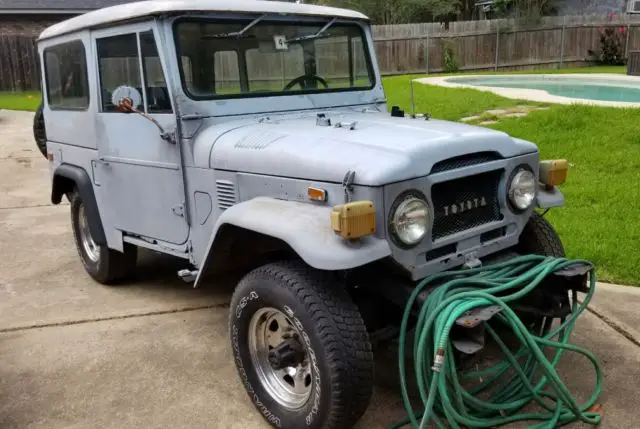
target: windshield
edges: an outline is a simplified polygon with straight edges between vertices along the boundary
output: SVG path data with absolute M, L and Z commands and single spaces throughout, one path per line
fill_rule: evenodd
M 180 20 L 176 26 L 176 38 L 182 83 L 185 91 L 191 98 L 202 99 L 288 95 L 371 89 L 375 83 L 363 29 L 355 23 L 342 23 L 329 19 L 324 22 L 315 23 L 272 22 L 259 17 L 254 19 L 229 21 L 194 19 Z

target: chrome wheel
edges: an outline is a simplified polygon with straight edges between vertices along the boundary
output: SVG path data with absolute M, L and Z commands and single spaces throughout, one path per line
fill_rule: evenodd
M 81 244 L 84 251 L 87 256 L 92 262 L 97 263 L 100 257 L 100 250 L 98 246 L 93 239 L 91 235 L 83 204 L 81 204 L 78 210 L 78 226 Z
M 271 397 L 284 407 L 291 409 L 298 409 L 304 406 L 311 395 L 313 380 L 307 351 L 302 342 L 300 333 L 285 314 L 275 308 L 263 308 L 254 314 L 249 325 L 248 344 L 252 362 L 262 385 Z

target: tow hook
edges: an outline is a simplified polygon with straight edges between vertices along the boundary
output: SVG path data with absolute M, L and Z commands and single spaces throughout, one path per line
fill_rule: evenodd
M 463 266 L 464 269 L 471 269 L 478 268 L 482 266 L 482 262 L 481 261 L 478 257 L 476 252 L 472 252 L 464 255 L 465 262 Z

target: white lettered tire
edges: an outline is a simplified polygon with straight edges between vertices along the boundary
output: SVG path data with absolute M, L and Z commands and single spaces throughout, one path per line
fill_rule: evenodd
M 229 325 L 234 360 L 242 383 L 255 407 L 272 426 L 284 429 L 351 429 L 365 412 L 372 394 L 374 366 L 370 340 L 363 320 L 357 308 L 343 287 L 331 280 L 330 276 L 295 262 L 285 262 L 266 265 L 253 271 L 240 281 L 232 298 Z

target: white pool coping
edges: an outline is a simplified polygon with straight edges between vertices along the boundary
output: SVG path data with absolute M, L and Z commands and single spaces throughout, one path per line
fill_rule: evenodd
M 640 86 L 640 76 L 631 76 L 620 74 L 610 74 L 600 73 L 594 74 L 574 73 L 566 74 L 499 74 L 465 75 L 421 78 L 413 80 L 419 83 L 452 88 L 465 88 L 494 93 L 505 98 L 524 100 L 546 103 L 553 103 L 569 105 L 573 104 L 625 108 L 635 108 L 640 107 L 640 102 L 623 102 L 605 101 L 566 97 L 553 95 L 544 90 L 532 89 L 490 87 L 458 83 L 448 80 L 458 78 L 473 78 L 512 77 L 523 78 L 531 77 L 538 79 L 548 78 L 559 79 L 574 79 L 621 84 L 628 83 Z

